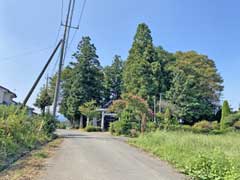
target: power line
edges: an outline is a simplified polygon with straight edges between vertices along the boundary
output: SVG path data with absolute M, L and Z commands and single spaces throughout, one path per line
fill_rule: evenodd
M 67 54 L 68 47 L 68 43 L 70 34 L 70 30 L 69 30 L 67 34 L 66 40 L 66 44 L 65 48 L 64 52 L 65 50 L 63 61 L 63 65 Z M 66 26 L 69 26 L 70 29 L 72 27 L 72 21 L 74 13 L 75 4 L 75 0 L 73 0 L 72 8 L 71 11 L 70 16 L 70 20 L 69 25 Z
M 61 25 L 63 22 L 62 18 L 63 20 L 63 12 L 64 4 L 63 0 L 62 0 L 61 7 Z
M 27 51 L 23 53 L 14 55 L 12 56 L 1 58 L 0 59 L 0 63 L 3 62 L 10 61 L 14 59 L 15 61 L 16 58 L 23 57 L 38 53 L 43 52 L 47 50 L 49 50 L 53 47 L 46 47 L 48 48 L 43 48 L 36 51 Z
M 87 1 L 88 0 L 84 0 L 83 5 L 81 9 L 80 15 L 77 26 L 79 29 L 82 20 L 83 15 Z M 78 29 L 76 29 L 73 34 L 72 38 L 71 39 L 69 47 L 71 47 L 72 44 L 78 30 Z
M 55 93 L 54 97 L 53 110 L 53 116 L 56 117 L 56 115 L 58 103 L 60 89 L 61 77 L 62 65 L 65 52 L 64 54 L 65 47 L 66 37 L 66 36 L 68 33 L 69 30 L 70 32 L 70 26 L 68 29 L 67 25 L 72 23 L 71 22 L 69 23 L 70 14 L 72 5 L 71 6 L 72 0 L 69 0 L 69 4 L 68 9 L 66 20 L 64 32 L 62 46 L 60 58 L 59 64 L 59 68 L 57 78 Z

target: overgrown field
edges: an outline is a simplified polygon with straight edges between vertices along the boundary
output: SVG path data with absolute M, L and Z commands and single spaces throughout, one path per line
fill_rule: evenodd
M 164 160 L 166 160 L 177 167 L 181 171 L 189 175 L 195 179 L 208 180 L 235 180 L 240 179 L 240 134 L 236 133 L 232 133 L 219 135 L 214 135 L 194 134 L 190 132 L 170 132 L 159 131 L 150 133 L 131 140 L 130 139 L 129 143 L 134 145 L 154 154 Z
M 29 151 L 46 142 L 51 139 L 51 133 L 54 129 L 54 120 L 50 117 L 44 116 L 46 117 L 36 116 L 32 117 L 28 115 L 27 111 L 25 109 L 16 111 L 18 109 L 13 106 L 9 107 L 5 106 L 0 106 L 0 169 L 1 171 L 4 167 L 23 155 L 25 153 Z

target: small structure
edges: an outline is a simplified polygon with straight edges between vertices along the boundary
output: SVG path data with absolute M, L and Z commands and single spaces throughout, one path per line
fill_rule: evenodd
M 14 104 L 16 103 L 12 100 L 17 97 L 15 93 L 14 93 L 8 89 L 0 85 L 0 104 L 9 105 Z
M 96 110 L 101 112 L 101 127 L 102 131 L 104 131 L 106 127 L 106 125 L 109 125 L 109 123 L 115 121 L 116 119 L 115 117 L 118 115 L 114 113 L 109 113 L 107 109 L 105 108 L 100 108 Z M 108 117 L 107 120 L 106 117 L 107 117 Z M 106 120 L 105 122 L 105 118 Z

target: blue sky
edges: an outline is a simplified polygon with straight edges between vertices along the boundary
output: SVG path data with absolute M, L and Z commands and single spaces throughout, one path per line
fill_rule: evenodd
M 71 55 L 80 39 L 84 35 L 89 35 L 96 47 L 102 66 L 110 64 L 114 55 L 117 54 L 121 55 L 123 59 L 126 59 L 130 47 L 138 24 L 144 22 L 148 24 L 152 32 L 154 44 L 163 46 L 168 51 L 173 52 L 180 50 L 184 51 L 193 50 L 206 55 L 215 60 L 217 67 L 223 78 L 225 88 L 222 99 L 228 99 L 233 108 L 237 108 L 240 101 L 240 81 L 238 77 L 238 70 L 240 66 L 240 13 L 239 9 L 240 5 L 240 1 L 234 0 L 159 0 L 88 0 L 80 27 L 70 48 L 67 56 L 66 63 L 71 60 Z M 22 101 L 50 54 L 56 42 L 57 33 L 61 18 L 61 0 L 5 0 L 0 2 L 0 20 L 1 24 L 0 33 L 0 84 L 16 92 L 18 96 L 17 100 Z M 77 0 L 74 22 L 76 25 L 81 8 L 82 0 Z M 50 76 L 54 71 L 54 61 L 47 72 Z M 29 105 L 33 103 L 37 93 L 37 90 L 30 100 Z M 69 0 L 65 0 L 64 10 L 66 10 L 66 5 Z M 45 81 L 45 76 L 41 83 Z

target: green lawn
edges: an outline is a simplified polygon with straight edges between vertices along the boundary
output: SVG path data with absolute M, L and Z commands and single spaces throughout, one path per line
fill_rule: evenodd
M 159 132 L 150 133 L 131 140 L 130 139 L 129 143 L 134 145 L 154 154 L 164 160 L 166 160 L 172 164 L 178 169 L 183 172 L 191 176 L 195 179 L 217 179 L 219 180 L 224 179 L 229 180 L 240 179 L 240 134 L 235 133 L 231 133 L 222 135 L 213 135 L 195 134 L 188 132 L 169 132 L 157 131 Z

